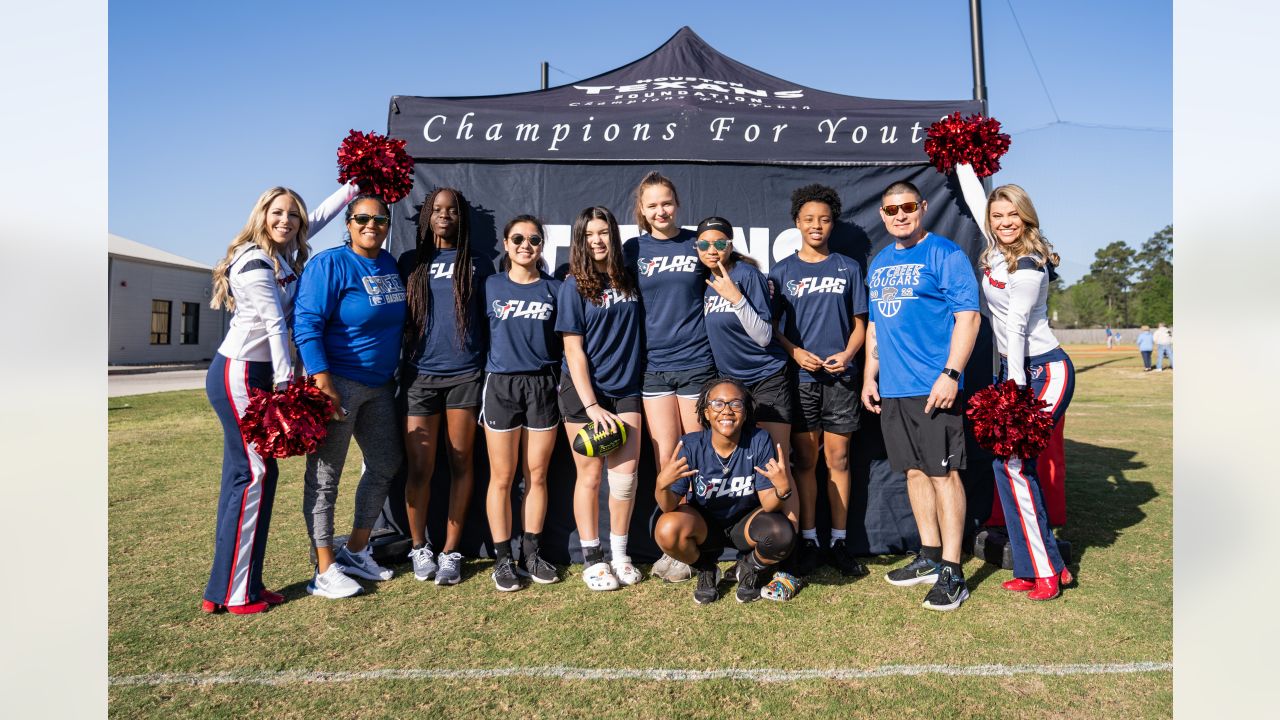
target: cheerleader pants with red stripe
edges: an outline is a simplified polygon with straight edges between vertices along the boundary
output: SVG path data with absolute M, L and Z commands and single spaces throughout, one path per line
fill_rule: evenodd
M 1001 502 L 1013 558 L 1015 578 L 1046 578 L 1059 574 L 1064 566 L 1055 538 L 1050 530 L 1037 472 L 1037 458 L 994 459 L 995 481 Z M 1035 395 L 1049 404 L 1045 411 L 1052 413 L 1055 422 L 1061 422 L 1074 391 L 1075 371 L 1071 360 L 1060 347 L 1050 352 L 1029 358 L 1027 362 L 1026 377 Z M 1001 359 L 1000 382 L 1007 378 L 1007 360 Z
M 262 570 L 278 472 L 276 460 L 259 456 L 254 446 L 243 438 L 239 422 L 248 404 L 250 387 L 271 391 L 273 378 L 272 363 L 266 362 L 233 360 L 216 353 L 206 378 L 206 393 L 224 429 L 224 450 L 221 487 L 217 513 L 214 559 L 203 599 L 222 605 L 239 605 L 258 600 L 263 589 Z

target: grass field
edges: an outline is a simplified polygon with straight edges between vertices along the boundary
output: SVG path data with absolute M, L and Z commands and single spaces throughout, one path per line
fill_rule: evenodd
M 109 705 L 111 717 L 218 717 L 351 718 L 423 716 L 583 717 L 872 716 L 913 717 L 1168 717 L 1172 704 L 1172 373 L 1143 374 L 1136 354 L 1093 347 L 1068 348 L 1077 367 L 1077 392 L 1066 423 L 1069 523 L 1061 534 L 1072 541 L 1079 585 L 1051 603 L 1033 603 L 998 586 L 1010 573 L 968 558 L 964 567 L 973 598 L 955 613 L 933 613 L 919 607 L 924 590 L 894 588 L 878 578 L 902 558 L 873 558 L 871 577 L 852 581 L 828 574 L 790 603 L 693 605 L 690 584 L 671 585 L 649 580 L 618 593 L 591 594 L 572 574 L 569 581 L 504 595 L 493 591 L 486 560 L 468 562 L 465 582 L 450 589 L 416 581 L 406 572 L 355 599 L 335 603 L 306 595 L 303 588 L 311 573 L 301 507 L 301 460 L 283 461 L 265 573 L 268 587 L 282 587 L 289 603 L 257 617 L 205 616 L 197 608 L 208 570 L 221 450 L 218 424 L 200 390 L 112 399 L 109 414 Z M 336 517 L 350 518 L 352 492 L 346 487 Z M 353 445 L 347 477 L 353 477 L 361 461 Z

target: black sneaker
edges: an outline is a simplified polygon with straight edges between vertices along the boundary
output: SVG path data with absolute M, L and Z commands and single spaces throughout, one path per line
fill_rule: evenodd
M 821 549 L 817 541 L 812 539 L 803 539 L 800 545 L 796 548 L 792 563 L 791 572 L 796 575 L 803 577 L 813 574 L 821 562 Z
M 509 592 L 516 591 L 521 589 L 521 584 L 517 575 L 514 564 L 510 557 L 498 559 L 491 574 L 497 590 L 503 592 Z
M 720 568 L 716 565 L 709 569 L 696 569 L 697 584 L 693 594 L 695 602 L 699 604 L 709 604 L 720 598 L 717 586 L 721 578 Z
M 828 553 L 828 564 L 839 571 L 843 576 L 858 577 L 869 575 L 869 570 L 866 565 L 859 561 L 847 552 L 845 539 L 837 539 L 833 543 Z
M 735 566 L 738 585 L 736 592 L 736 600 L 740 603 L 752 602 L 760 599 L 764 573 L 752 566 L 746 556 L 739 559 Z
M 555 566 L 541 558 L 535 551 L 525 555 L 522 559 L 522 567 L 516 569 L 517 574 L 530 578 L 535 582 L 541 584 L 551 584 L 559 581 L 559 576 Z
M 957 609 L 970 596 L 963 575 L 955 573 L 950 567 L 943 567 L 938 574 L 938 579 L 926 595 L 923 606 L 928 609 L 940 611 L 949 611 Z
M 903 567 L 890 571 L 884 576 L 886 581 L 896 586 L 904 587 L 918 584 L 935 583 L 941 566 L 917 554 L 910 563 Z

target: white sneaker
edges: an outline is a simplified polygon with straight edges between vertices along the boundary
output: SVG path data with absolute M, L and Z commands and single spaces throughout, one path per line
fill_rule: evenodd
M 461 580 L 461 574 L 460 565 L 462 561 L 462 557 L 460 553 L 456 552 L 442 552 L 437 557 L 439 565 L 435 580 L 437 585 L 457 585 Z
M 618 589 L 620 583 L 613 573 L 608 563 L 598 562 L 585 569 L 582 576 L 584 581 L 592 591 L 609 591 Z
M 640 572 L 629 560 L 612 561 L 610 564 L 613 573 L 621 585 L 628 586 L 634 585 L 642 580 L 643 576 Z
M 306 588 L 308 593 L 330 599 L 341 599 L 350 597 L 363 592 L 363 588 L 355 580 L 343 573 L 341 566 L 335 562 L 323 573 L 317 573 Z
M 670 583 L 677 583 L 686 581 L 692 578 L 693 570 L 689 565 L 664 554 L 654 565 L 652 569 L 652 575 Z
M 372 557 L 371 547 L 367 545 L 362 551 L 353 552 L 344 544 L 335 552 L 335 562 L 343 567 L 344 573 L 374 581 L 383 581 L 391 579 L 394 574 L 392 570 L 379 565 Z
M 420 581 L 426 581 L 431 579 L 437 572 L 438 566 L 434 559 L 434 555 L 429 544 L 417 549 L 411 549 L 408 555 L 412 561 L 414 574 L 415 578 Z

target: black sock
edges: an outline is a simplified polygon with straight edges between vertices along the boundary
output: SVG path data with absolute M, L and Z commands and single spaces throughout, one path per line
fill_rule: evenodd
M 505 541 L 497 542 L 494 543 L 496 558 L 499 562 L 505 559 L 509 560 L 512 555 L 511 543 L 510 539 Z
M 762 560 L 758 558 L 756 553 L 754 550 L 747 553 L 747 561 L 751 568 L 757 571 L 762 571 L 768 567 Z
M 942 550 L 941 546 L 922 546 L 920 552 L 920 556 L 927 560 L 936 563 L 940 563 L 942 560 Z
M 593 547 L 582 547 L 584 561 L 584 565 L 589 567 L 603 561 L 603 551 L 601 546 L 598 545 Z
M 944 560 L 941 560 L 940 564 L 942 568 L 950 568 L 954 577 L 963 578 L 963 571 L 959 563 L 952 562 Z
M 412 547 L 413 550 L 418 550 L 423 548 L 427 546 L 427 543 L 423 542 L 425 543 L 418 544 L 414 544 Z
M 524 532 L 522 538 L 523 557 L 527 557 L 533 554 L 537 554 L 539 549 L 540 533 L 536 533 Z
M 692 564 L 693 568 L 700 571 L 712 570 L 716 568 L 718 558 L 722 551 L 721 549 L 700 551 L 700 554 L 696 562 Z

